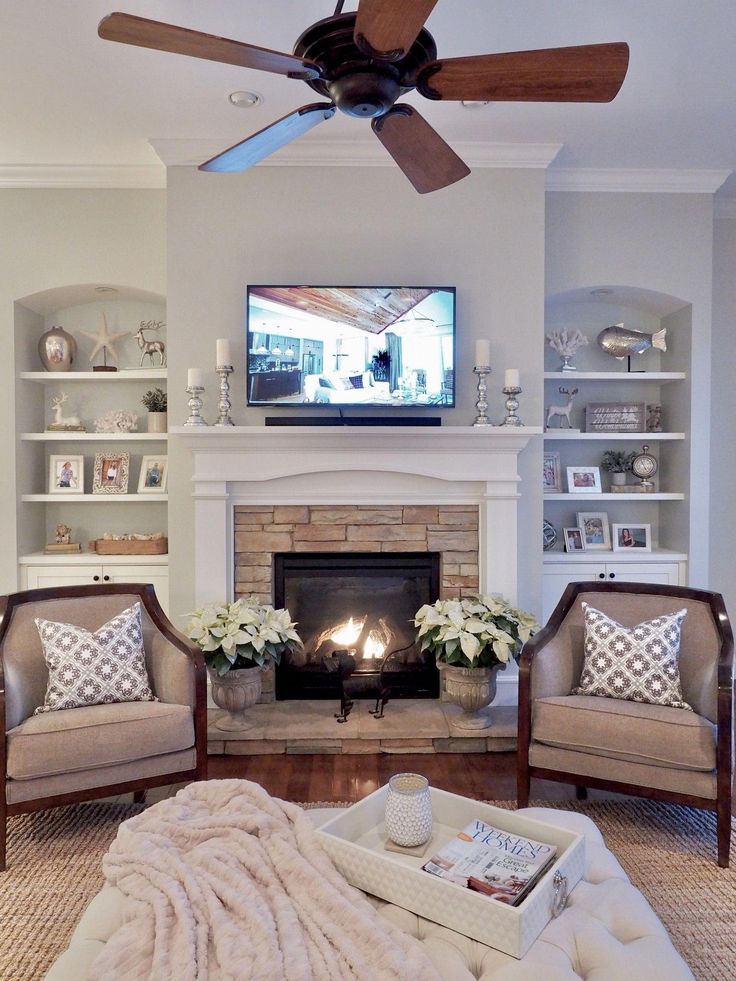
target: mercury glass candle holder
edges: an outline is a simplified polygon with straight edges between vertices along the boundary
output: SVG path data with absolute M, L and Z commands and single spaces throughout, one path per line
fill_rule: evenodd
M 426 843 L 432 835 L 433 819 L 429 783 L 426 777 L 415 773 L 399 773 L 390 778 L 385 811 L 385 827 L 388 838 L 397 845 L 404 847 L 415 847 Z

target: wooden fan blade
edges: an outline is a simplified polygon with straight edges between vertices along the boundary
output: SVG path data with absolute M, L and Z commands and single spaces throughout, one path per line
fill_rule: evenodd
M 244 171 L 320 123 L 333 117 L 337 109 L 330 102 L 305 105 L 200 165 L 198 169 L 203 171 L 224 173 Z
M 258 47 L 245 43 L 119 12 L 115 12 L 103 18 L 98 27 L 98 34 L 103 39 L 210 60 L 243 67 L 266 71 L 306 80 L 318 77 L 320 72 L 315 65 L 292 55 Z
M 624 42 L 484 55 L 438 60 L 428 65 L 419 73 L 417 88 L 422 95 L 434 100 L 573 102 L 609 102 L 617 95 L 627 72 L 629 57 L 628 45 Z
M 427 193 L 455 183 L 469 174 L 471 170 L 415 109 L 406 104 L 397 104 L 384 115 L 373 120 L 372 127 L 378 138 L 419 193 Z
M 354 32 L 354 41 L 368 55 L 391 61 L 397 60 L 405 55 L 411 47 L 438 0 L 404 0 L 400 4 L 393 0 L 360 0 Z

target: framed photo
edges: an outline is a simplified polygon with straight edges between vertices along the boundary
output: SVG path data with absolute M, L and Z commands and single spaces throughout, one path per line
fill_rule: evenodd
M 599 467 L 572 466 L 566 468 L 568 488 L 568 493 L 594 493 L 599 494 L 602 492 L 600 471 Z
M 49 460 L 49 493 L 57 494 L 84 494 L 84 457 L 80 455 L 50 455 Z
M 607 512 L 577 512 L 577 523 L 582 532 L 586 550 L 611 550 L 611 540 L 609 520 Z
M 545 493 L 562 492 L 560 458 L 560 454 L 556 452 L 547 452 L 545 451 L 543 455 L 543 489 Z
M 590 402 L 586 404 L 585 422 L 586 432 L 646 432 L 647 407 L 645 402 Z
M 565 551 L 569 553 L 585 551 L 586 547 L 582 530 L 579 526 L 572 528 L 568 527 L 563 529 Z
M 138 485 L 138 493 L 165 493 L 167 488 L 168 470 L 168 461 L 166 455 L 143 455 L 141 462 L 141 467 Z
M 634 550 L 651 552 L 651 524 L 620 524 L 614 523 L 612 527 L 613 545 L 613 551 L 623 551 Z
M 92 494 L 126 494 L 128 490 L 129 462 L 129 452 L 98 452 L 95 457 Z

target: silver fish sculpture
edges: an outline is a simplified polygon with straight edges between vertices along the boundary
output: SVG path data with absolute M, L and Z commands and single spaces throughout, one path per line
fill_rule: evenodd
M 598 344 L 606 353 L 620 360 L 635 354 L 641 354 L 651 348 L 666 351 L 666 327 L 650 335 L 644 332 L 625 328 L 622 323 L 607 327 L 597 337 Z

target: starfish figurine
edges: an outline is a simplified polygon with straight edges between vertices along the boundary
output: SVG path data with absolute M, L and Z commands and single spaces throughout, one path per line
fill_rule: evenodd
M 93 341 L 95 344 L 89 359 L 91 364 L 97 355 L 102 349 L 105 360 L 107 351 L 115 361 L 119 360 L 114 348 L 114 342 L 122 338 L 129 335 L 131 331 L 122 331 L 110 334 L 105 314 L 102 312 L 102 317 L 103 325 L 97 334 L 81 330 L 79 332 Z

